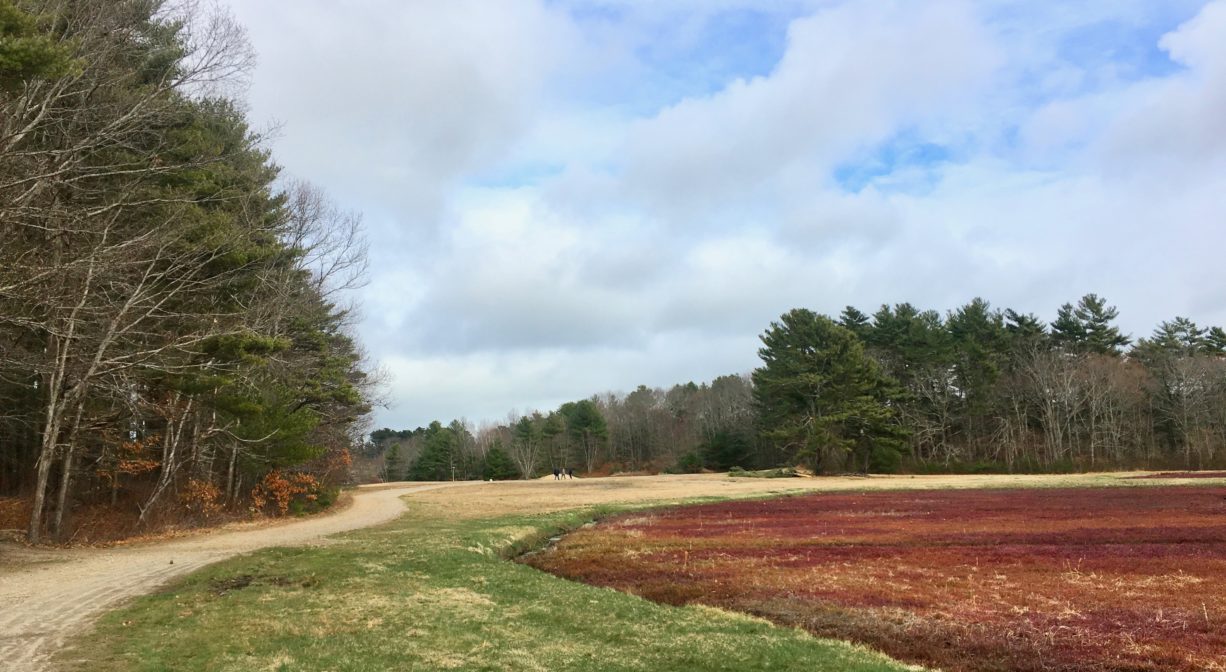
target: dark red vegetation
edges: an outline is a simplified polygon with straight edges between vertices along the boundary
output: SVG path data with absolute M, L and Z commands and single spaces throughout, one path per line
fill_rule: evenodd
M 700 603 L 752 613 L 820 635 L 862 642 L 900 659 L 956 671 L 1015 670 L 1139 671 L 1144 670 L 1226 670 L 1226 487 L 1139 487 L 1133 488 L 915 491 L 808 495 L 774 500 L 721 503 L 621 516 L 567 536 L 552 549 L 525 561 L 561 576 L 629 591 L 668 604 Z
M 1182 472 L 1164 472 L 1131 477 L 1134 479 L 1194 479 L 1199 478 L 1210 479 L 1226 479 L 1226 471 L 1184 471 Z

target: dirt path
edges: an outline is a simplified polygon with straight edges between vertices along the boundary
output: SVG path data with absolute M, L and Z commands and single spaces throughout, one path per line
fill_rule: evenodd
M 351 505 L 335 513 L 276 525 L 247 525 L 168 541 L 104 549 L 16 551 L 2 557 L 9 566 L 0 576 L 0 670 L 29 672 L 46 668 L 48 658 L 67 638 L 75 635 L 102 613 L 129 598 L 150 592 L 168 581 L 206 565 L 237 555 L 266 547 L 300 545 L 317 542 L 325 536 L 390 521 L 405 511 L 401 495 L 473 483 L 457 483 L 363 487 L 355 491 Z

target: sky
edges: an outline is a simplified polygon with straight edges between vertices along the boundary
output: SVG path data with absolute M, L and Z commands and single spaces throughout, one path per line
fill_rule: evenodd
M 1123 331 L 1146 337 L 1160 321 L 1182 314 L 1205 326 L 1226 324 L 1226 0 L 930 0 L 497 0 L 353 0 L 221 0 L 244 27 L 259 58 L 246 93 L 254 126 L 276 130 L 270 147 L 286 175 L 319 185 L 342 208 L 362 213 L 371 249 L 370 282 L 354 296 L 361 306 L 356 335 L 388 381 L 374 425 L 408 429 L 438 420 L 492 421 L 604 392 L 706 380 L 755 368 L 759 336 L 778 315 L 799 306 L 834 315 L 850 304 L 870 313 L 882 304 L 907 302 L 945 312 L 977 297 L 1051 321 L 1060 305 L 1094 291 L 1119 308 Z

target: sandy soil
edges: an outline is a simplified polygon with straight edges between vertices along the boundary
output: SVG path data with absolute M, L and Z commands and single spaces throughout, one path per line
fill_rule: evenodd
M 350 505 L 333 513 L 276 524 L 248 524 L 229 526 L 205 533 L 168 540 L 101 549 L 32 549 L 7 545 L 0 549 L 0 660 L 0 670 L 30 672 L 46 668 L 48 658 L 68 638 L 84 629 L 101 613 L 134 596 L 149 593 L 170 580 L 217 561 L 266 547 L 313 544 L 329 535 L 386 522 L 399 516 L 404 510 L 403 494 L 472 484 L 468 483 L 404 484 L 358 488 Z
M 825 490 L 1074 486 L 1079 485 L 1167 485 L 1173 480 L 1126 480 L 1135 473 L 1064 476 L 924 476 L 829 477 L 782 479 L 732 478 L 719 474 L 592 478 L 555 481 L 551 476 L 535 481 L 490 483 L 396 484 L 363 487 L 356 491 L 351 505 L 332 514 L 273 525 L 241 525 L 169 540 L 102 549 L 30 549 L 0 544 L 0 670 L 34 671 L 46 668 L 49 656 L 67 639 L 87 627 L 98 615 L 132 597 L 149 593 L 170 580 L 222 559 L 267 547 L 320 543 L 325 536 L 381 523 L 398 517 L 404 510 L 404 499 L 432 515 L 472 518 L 519 513 L 544 512 L 595 504 L 679 501 L 702 496 L 739 497 L 792 491 Z M 442 489 L 468 485 L 454 492 Z

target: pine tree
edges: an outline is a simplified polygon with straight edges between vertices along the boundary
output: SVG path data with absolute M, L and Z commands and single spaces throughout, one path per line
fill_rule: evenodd
M 1086 340 L 1086 332 L 1083 324 L 1076 318 L 1074 305 L 1065 302 L 1058 310 L 1056 320 L 1051 323 L 1051 333 L 1053 341 L 1057 344 L 1067 349 L 1080 349 Z
M 567 434 L 572 444 L 578 446 L 584 459 L 586 470 L 590 472 L 595 468 L 600 448 L 604 446 L 608 436 L 608 427 L 605 419 L 593 401 L 586 399 L 576 402 L 569 402 L 561 406 L 558 413 L 563 416 L 566 422 Z
M 1154 333 L 1154 341 L 1163 348 L 1187 354 L 1194 354 L 1203 350 L 1207 344 L 1207 330 L 1199 327 L 1191 319 L 1184 317 L 1176 317 L 1172 320 L 1162 322 Z
M 1004 313 L 1006 331 L 1012 347 L 1016 348 L 1019 344 L 1034 345 L 1041 344 L 1048 335 L 1045 324 L 1034 314 L 1021 314 L 1011 309 L 1006 309 Z
M 482 472 L 485 478 L 496 480 L 507 480 L 519 478 L 520 474 L 513 461 L 503 449 L 500 444 L 495 444 L 488 451 L 485 458 Z
M 0 92 L 17 91 L 28 81 L 42 79 L 54 79 L 68 73 L 75 65 L 68 47 L 40 28 L 38 19 L 19 8 L 10 0 L 0 0 Z
M 891 405 L 898 396 L 895 386 L 865 354 L 863 346 L 851 331 L 838 325 L 828 318 L 804 309 L 796 309 L 785 314 L 761 336 L 763 347 L 758 351 L 764 365 L 753 372 L 754 394 L 760 413 L 762 437 L 789 451 L 795 459 L 807 461 L 820 468 L 868 467 L 874 452 L 896 451 L 902 446 L 900 433 Z
M 1118 316 L 1118 310 L 1113 306 L 1106 306 L 1106 300 L 1091 292 L 1081 298 L 1076 307 L 1066 303 L 1059 310 L 1056 321 L 1052 322 L 1052 338 L 1059 345 L 1067 350 L 1075 352 L 1088 352 L 1116 356 L 1120 355 L 1122 351 L 1132 340 L 1123 334 L 1112 323 Z
M 1226 354 L 1226 331 L 1217 326 L 1210 328 L 1205 338 L 1206 348 L 1208 351 L 1219 355 Z
M 864 342 L 872 328 L 871 320 L 869 316 L 852 306 L 848 305 L 844 309 L 840 315 L 838 324 L 850 331 Z
M 1076 314 L 1085 326 L 1088 350 L 1100 354 L 1119 355 L 1123 348 L 1132 341 L 1127 337 L 1122 335 L 1118 328 L 1111 324 L 1118 316 L 1118 310 L 1113 306 L 1107 306 L 1105 300 L 1094 294 L 1087 294 L 1079 303 Z
M 404 464 L 401 452 L 401 444 L 398 442 L 394 442 L 388 447 L 385 457 L 385 461 L 382 475 L 385 482 L 391 482 L 403 480 L 404 476 Z
M 425 442 L 421 453 L 411 466 L 408 476 L 410 480 L 418 480 L 441 481 L 452 480 L 455 475 L 456 438 L 451 429 L 443 427 L 436 420 L 426 429 Z

